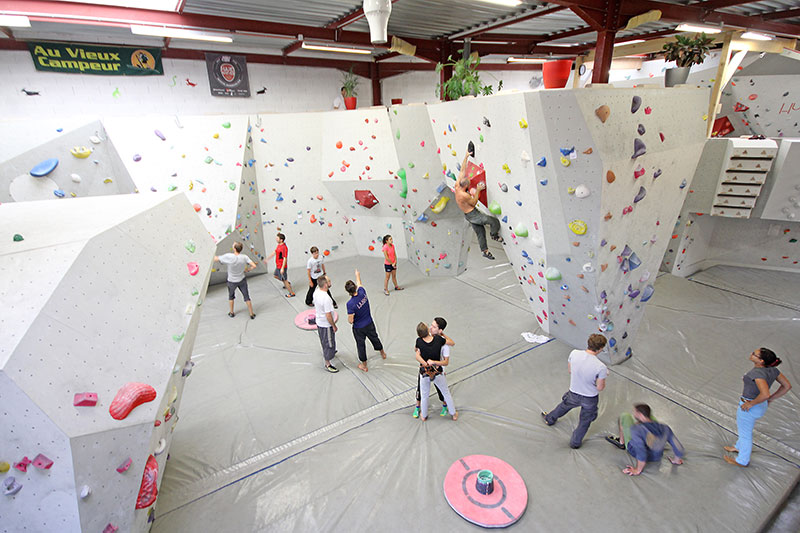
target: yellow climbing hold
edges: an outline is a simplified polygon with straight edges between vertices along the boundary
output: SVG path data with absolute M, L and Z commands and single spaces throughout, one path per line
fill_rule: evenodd
M 219 133 L 214 133 L 213 136 L 213 138 L 218 139 L 219 137 Z
M 519 122 L 519 124 L 520 128 L 525 129 L 528 127 L 528 124 L 526 120 L 525 119 L 521 119 Z
M 109 177 L 110 178 L 105 178 L 103 181 L 103 183 L 108 184 L 113 182 L 113 179 Z
M 426 172 L 422 177 L 425 179 L 428 179 L 429 177 L 429 173 Z
M 570 186 L 567 190 L 568 194 L 574 194 L 575 192 L 575 188 L 571 187 Z
M 448 165 L 444 164 L 442 165 L 443 171 L 447 171 L 447 166 Z
M 584 221 L 575 219 L 568 224 L 569 229 L 578 235 L 582 235 L 586 233 L 587 229 L 587 225 Z
M 566 167 L 570 166 L 571 163 L 570 160 L 563 156 L 561 156 L 560 159 L 561 164 Z
M 511 171 L 507 163 L 502 165 L 503 171 L 504 169 L 506 173 L 511 173 Z
M 189 188 L 189 190 L 193 190 L 194 184 L 193 186 L 193 181 L 190 181 Z
M 431 209 L 432 212 L 437 214 L 441 213 L 449 201 L 449 197 L 441 197 L 438 201 Z
M 457 154 L 455 150 L 451 150 L 451 152 L 452 156 L 456 156 Z
M 84 146 L 76 146 L 71 149 L 70 152 L 75 158 L 83 159 L 87 158 L 91 155 L 92 151 L 91 149 Z

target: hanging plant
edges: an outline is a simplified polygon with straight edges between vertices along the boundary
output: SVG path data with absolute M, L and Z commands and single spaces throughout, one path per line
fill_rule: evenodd
M 348 72 L 344 73 L 342 79 L 342 87 L 345 89 L 346 97 L 352 97 L 357 96 L 357 88 L 359 83 L 359 79 L 353 72 L 353 67 L 351 66 Z
M 477 53 L 473 53 L 468 56 L 455 60 L 452 55 L 448 57 L 448 62 L 444 63 L 437 63 L 435 72 L 440 73 L 444 67 L 452 67 L 452 74 L 451 78 L 442 83 L 437 84 L 436 92 L 437 96 L 443 94 L 446 100 L 456 100 L 461 97 L 467 95 L 490 95 L 493 91 L 493 86 L 483 84 L 477 71 L 477 68 L 480 63 L 480 58 Z M 498 90 L 502 90 L 502 81 L 499 81 Z M 463 56 L 463 48 L 456 51 Z
M 695 64 L 699 65 L 703 63 L 710 50 L 710 46 L 713 42 L 714 38 L 702 33 L 693 38 L 685 36 L 676 35 L 676 41 L 667 43 L 663 45 L 666 61 L 675 61 L 677 67 L 689 67 Z

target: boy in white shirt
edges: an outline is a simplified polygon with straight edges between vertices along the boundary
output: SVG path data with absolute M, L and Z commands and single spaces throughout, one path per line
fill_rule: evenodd
M 309 288 L 307 292 L 305 302 L 307 306 L 312 307 L 313 305 L 313 294 L 318 284 L 318 280 L 321 276 L 326 275 L 326 269 L 324 263 L 324 257 L 320 255 L 318 248 L 314 245 L 310 250 L 312 256 L 307 263 L 307 270 L 309 281 Z M 328 294 L 331 298 L 334 308 L 338 308 L 338 305 L 328 289 Z

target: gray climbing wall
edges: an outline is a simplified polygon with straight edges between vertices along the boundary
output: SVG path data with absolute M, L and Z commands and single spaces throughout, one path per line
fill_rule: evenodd
M 0 318 L 0 409 L 2 416 L 0 461 L 15 465 L 0 478 L 6 483 L 12 475 L 21 487 L 14 496 L 3 496 L 3 525 L 10 531 L 102 531 L 109 523 L 125 531 L 147 531 L 154 506 L 134 510 L 148 457 L 153 454 L 158 465 L 158 483 L 163 474 L 185 379 L 183 368 L 190 369 L 190 358 L 215 246 L 183 193 L 80 198 L 69 202 L 21 202 L 6 204 L 0 213 L 0 295 L 5 311 Z M 119 389 L 131 382 L 148 384 L 157 392 L 154 400 L 134 408 L 126 418 L 117 421 L 108 410 Z M 26 473 L 18 464 L 41 454 L 54 462 L 49 469 L 28 465 Z M 86 392 L 98 394 L 96 406 L 73 406 L 73 395 Z M 130 467 L 120 473 L 116 469 L 130 459 Z
M 108 138 L 100 121 L 96 121 L 62 134 L 6 161 L 0 162 L 0 202 L 67 199 L 79 197 L 134 193 L 135 186 L 113 144 Z M 34 177 L 29 172 L 40 163 L 49 159 L 58 159 L 58 165 L 46 176 Z

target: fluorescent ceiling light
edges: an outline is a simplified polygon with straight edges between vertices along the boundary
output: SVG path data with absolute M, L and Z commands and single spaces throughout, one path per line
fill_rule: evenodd
M 765 41 L 773 40 L 774 36 L 759 33 L 755 32 L 748 31 L 741 35 L 742 38 L 747 39 Z
M 147 36 L 164 37 L 178 39 L 195 40 L 216 42 L 229 43 L 234 42 L 230 34 L 222 33 L 215 33 L 171 27 L 135 25 L 130 26 L 132 34 Z
M 615 47 L 641 43 L 646 41 L 643 39 L 635 39 L 633 40 L 616 43 L 613 46 Z
M 578 46 L 582 43 L 552 43 L 550 44 L 542 44 L 542 46 L 553 47 L 571 47 Z
M 7 15 L 0 15 L 0 27 L 30 27 L 30 21 L 27 16 Z
M 518 6 L 523 2 L 520 0 L 480 0 L 487 3 L 496 4 L 505 6 L 514 7 Z
M 133 8 L 168 11 L 176 11 L 181 0 L 81 0 L 81 3 L 109 6 Z M 73 0 L 56 0 L 59 1 L 75 1 Z
M 342 47 L 334 46 L 330 46 L 318 44 L 312 44 L 304 42 L 302 44 L 303 49 L 320 51 L 333 52 L 345 53 L 362 54 L 367 55 L 372 53 L 372 51 L 366 49 Z
M 512 57 L 508 57 L 507 60 L 508 63 L 522 63 L 541 64 L 545 63 L 547 60 L 543 58 L 532 58 Z
M 689 32 L 696 32 L 698 33 L 703 32 L 707 34 L 717 34 L 722 32 L 721 28 L 716 27 L 702 26 L 690 24 L 683 23 L 676 27 L 676 31 Z

